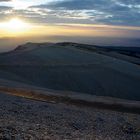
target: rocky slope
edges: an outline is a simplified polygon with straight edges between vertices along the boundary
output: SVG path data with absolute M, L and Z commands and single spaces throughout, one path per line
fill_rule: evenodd
M 93 139 L 104 140 L 110 140 L 108 139 L 115 140 L 140 140 L 140 116 L 135 114 L 130 114 L 118 112 L 104 110 L 87 107 L 83 107 L 71 105 L 68 105 L 60 103 L 56 103 L 42 102 L 30 100 L 19 97 L 12 96 L 0 93 L 0 139 L 4 139 L 8 140 L 12 139 L 17 140 L 58 140 L 66 139 L 65 140 L 71 139 L 76 140 L 82 139 L 80 140 L 89 140 Z

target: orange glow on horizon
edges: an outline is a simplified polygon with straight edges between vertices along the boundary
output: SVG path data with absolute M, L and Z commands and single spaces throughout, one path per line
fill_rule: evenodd
M 3 37 L 17 37 L 22 36 L 20 37 L 33 36 L 51 36 L 55 35 L 66 36 L 92 36 L 99 37 L 97 36 L 105 37 L 103 36 L 110 37 L 117 37 L 124 36 L 124 37 L 128 35 L 127 32 L 129 31 L 136 30 L 140 31 L 140 27 L 122 26 L 101 25 L 97 25 L 79 24 L 57 24 L 49 25 L 51 24 L 39 25 L 31 23 L 27 23 L 21 19 L 15 18 L 14 18 L 7 22 L 0 23 L 0 38 Z

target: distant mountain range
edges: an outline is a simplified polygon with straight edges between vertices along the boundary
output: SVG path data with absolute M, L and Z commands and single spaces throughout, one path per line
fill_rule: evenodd
M 3 85 L 2 79 L 34 86 L 63 91 L 71 91 L 100 96 L 106 96 L 126 99 L 135 100 L 140 100 L 140 66 L 140 48 L 136 47 L 104 47 L 93 45 L 81 44 L 69 42 L 64 42 L 62 43 L 27 43 L 23 45 L 19 46 L 14 50 L 9 52 L 0 54 L 0 84 Z

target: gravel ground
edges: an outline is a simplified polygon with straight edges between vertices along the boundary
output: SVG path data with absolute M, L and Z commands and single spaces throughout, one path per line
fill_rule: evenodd
M 72 105 L 60 104 L 46 102 L 42 102 L 30 100 L 19 97 L 12 96 L 0 93 L 0 140 L 61 140 L 65 139 L 65 140 L 69 139 L 76 140 L 140 140 L 140 115 L 136 114 L 130 114 L 119 112 L 111 111 L 85 107 L 81 107 Z

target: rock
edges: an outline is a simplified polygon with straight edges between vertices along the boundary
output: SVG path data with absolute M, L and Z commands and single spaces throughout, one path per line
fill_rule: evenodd
M 79 123 L 75 122 L 73 123 L 69 123 L 70 127 L 71 126 L 76 130 L 85 130 L 86 126 L 86 125 Z
M 124 125 L 122 129 L 123 132 L 127 134 L 136 134 L 137 132 L 136 128 L 129 123 L 128 123 Z

